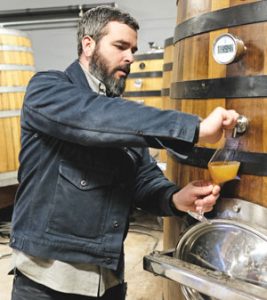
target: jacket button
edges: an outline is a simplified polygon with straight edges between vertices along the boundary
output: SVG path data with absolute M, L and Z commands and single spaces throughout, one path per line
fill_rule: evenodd
M 118 228 L 119 226 L 119 225 L 118 221 L 113 221 L 113 228 Z
M 87 185 L 87 181 L 85 180 L 81 180 L 81 182 L 80 183 L 82 187 L 83 185 L 83 187 Z
M 106 262 L 107 264 L 111 264 L 112 263 L 112 259 L 110 258 L 106 258 Z

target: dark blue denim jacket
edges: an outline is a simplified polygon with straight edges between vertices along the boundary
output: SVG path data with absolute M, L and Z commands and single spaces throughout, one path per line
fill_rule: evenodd
M 27 89 L 21 116 L 21 144 L 19 176 L 19 186 L 14 207 L 12 231 L 10 246 L 33 256 L 72 262 L 89 263 L 99 265 L 116 270 L 121 259 L 123 242 L 127 230 L 129 213 L 134 205 L 158 215 L 175 215 L 169 204 L 171 196 L 179 188 L 165 178 L 155 162 L 148 154 L 147 146 L 159 146 L 157 140 L 174 146 L 182 154 L 192 147 L 199 118 L 174 111 L 163 111 L 118 98 L 110 98 L 94 93 L 90 88 L 77 60 L 65 72 L 53 71 L 37 73 L 32 79 Z

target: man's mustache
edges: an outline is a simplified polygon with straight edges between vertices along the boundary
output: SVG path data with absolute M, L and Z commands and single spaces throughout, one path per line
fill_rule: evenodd
M 114 69 L 114 73 L 117 71 L 121 71 L 125 72 L 127 76 L 128 76 L 128 75 L 130 72 L 130 66 L 128 63 L 127 65 L 121 66 Z

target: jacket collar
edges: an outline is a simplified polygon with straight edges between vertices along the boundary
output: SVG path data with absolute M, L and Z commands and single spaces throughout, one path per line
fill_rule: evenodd
M 77 85 L 87 89 L 90 88 L 86 77 L 80 65 L 78 60 L 75 60 L 65 71 L 65 73 L 69 78 L 71 81 Z

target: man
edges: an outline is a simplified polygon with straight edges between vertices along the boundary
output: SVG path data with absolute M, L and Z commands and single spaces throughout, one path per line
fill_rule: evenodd
M 210 211 L 218 198 L 220 187 L 202 181 L 190 183 L 182 189 L 167 180 L 148 153 L 147 147 L 170 147 L 182 155 L 186 154 L 198 140 L 214 143 L 221 137 L 223 130 L 233 128 L 239 115 L 235 112 L 217 108 L 207 118 L 200 122 L 198 117 L 174 111 L 161 111 L 155 108 L 145 106 L 119 98 L 123 91 L 137 45 L 138 24 L 131 16 L 114 8 L 102 6 L 89 11 L 81 18 L 78 31 L 78 50 L 79 60 L 74 62 L 65 72 L 54 71 L 37 73 L 32 79 L 27 89 L 21 118 L 22 146 L 20 155 L 19 184 L 14 210 L 12 231 L 10 244 L 14 251 L 14 261 L 15 275 L 12 296 L 12 300 L 61 299 L 105 299 L 116 300 L 125 299 L 125 286 L 123 282 L 123 241 L 127 232 L 129 215 L 134 205 L 158 215 L 178 215 L 189 210 L 197 210 Z

